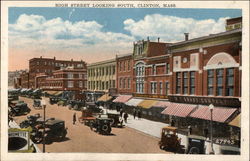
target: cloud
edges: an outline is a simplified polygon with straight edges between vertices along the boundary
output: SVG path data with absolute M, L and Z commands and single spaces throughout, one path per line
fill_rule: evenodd
M 225 31 L 225 21 L 228 17 L 221 18 L 217 20 L 211 19 L 200 20 L 196 20 L 192 18 L 184 18 L 172 16 L 156 14 L 151 14 L 153 15 L 146 15 L 143 20 L 136 21 L 132 19 L 126 19 L 124 22 L 124 29 L 128 31 L 134 36 L 140 38 L 144 38 L 148 36 L 155 39 L 159 37 L 165 41 L 169 42 L 173 42 L 182 41 L 184 38 L 184 34 L 182 34 L 186 32 L 190 33 L 190 38 L 194 38 L 207 35 L 221 32 Z
M 122 50 L 126 49 L 130 47 L 131 49 L 131 44 L 134 40 L 134 38 L 125 34 L 121 33 L 107 32 L 102 31 L 104 26 L 95 21 L 83 21 L 73 22 L 66 20 L 64 20 L 58 17 L 53 19 L 47 20 L 42 16 L 36 15 L 31 15 L 21 14 L 17 20 L 15 24 L 9 24 L 9 43 L 11 47 L 18 48 L 28 47 L 31 49 L 33 48 L 37 50 L 42 46 L 48 50 L 57 49 L 61 49 L 74 48 L 79 49 L 90 48 L 95 49 L 99 46 L 103 52 L 110 51 L 109 46 L 111 49 L 115 47 L 113 46 L 122 45 L 118 47 Z

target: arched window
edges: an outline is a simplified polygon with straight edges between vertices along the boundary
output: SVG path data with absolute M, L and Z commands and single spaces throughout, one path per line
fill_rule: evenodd
M 145 67 L 145 63 L 141 61 L 135 64 L 135 68 L 136 72 L 135 70 L 136 76 L 136 92 L 139 93 L 144 93 L 144 83 Z

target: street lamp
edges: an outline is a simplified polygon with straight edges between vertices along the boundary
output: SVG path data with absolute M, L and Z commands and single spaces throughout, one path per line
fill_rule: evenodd
M 214 105 L 212 104 L 210 104 L 209 107 L 211 115 L 210 124 L 210 131 L 211 145 L 211 149 L 210 154 L 214 154 L 213 143 L 213 115 Z
M 43 115 L 44 118 L 43 123 L 43 153 L 45 153 L 45 115 L 46 103 L 45 99 L 42 99 L 41 102 L 41 106 L 42 104 L 44 114 Z

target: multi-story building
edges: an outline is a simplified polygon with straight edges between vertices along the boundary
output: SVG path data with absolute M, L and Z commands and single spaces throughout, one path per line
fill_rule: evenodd
M 35 88 L 36 83 L 35 80 L 36 75 L 37 75 L 40 73 L 44 73 L 49 76 L 51 76 L 53 72 L 53 71 L 58 70 L 63 67 L 65 68 L 68 67 L 74 67 L 79 68 L 86 69 L 86 63 L 83 61 L 75 61 L 72 59 L 68 61 L 66 60 L 56 60 L 56 57 L 52 58 L 54 59 L 41 57 L 39 58 L 34 58 L 29 60 L 29 64 L 30 80 L 30 88 Z
M 25 71 L 24 72 L 20 74 L 21 84 L 21 88 L 30 88 L 29 83 L 29 76 L 30 76 L 29 72 Z
M 91 91 L 99 91 L 108 92 L 108 90 L 112 88 L 116 88 L 116 61 L 115 59 L 111 59 L 111 60 L 104 61 L 91 64 L 90 64 L 87 66 L 88 70 L 88 90 Z
M 132 54 L 126 54 L 124 55 L 117 55 L 116 58 L 116 69 L 117 73 L 116 78 L 117 81 L 116 82 L 117 92 L 120 94 L 127 94 L 132 95 L 133 90 L 132 85 L 133 66 L 133 63 Z
M 168 47 L 169 43 L 160 42 L 158 37 L 158 42 L 151 42 L 148 37 L 147 41 L 142 40 L 135 43 L 134 42 L 133 59 L 134 64 L 133 66 L 134 70 L 133 75 L 133 92 L 134 96 L 139 97 L 167 98 L 169 92 L 170 84 L 170 78 L 171 74 L 170 69 L 171 63 L 169 57 L 171 56 L 167 52 Z

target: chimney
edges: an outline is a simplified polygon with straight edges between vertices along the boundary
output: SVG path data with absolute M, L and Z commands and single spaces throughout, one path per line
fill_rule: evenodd
M 188 41 L 189 37 L 189 33 L 184 33 L 185 37 L 185 41 Z
M 158 37 L 158 44 L 160 41 L 160 37 Z

